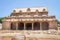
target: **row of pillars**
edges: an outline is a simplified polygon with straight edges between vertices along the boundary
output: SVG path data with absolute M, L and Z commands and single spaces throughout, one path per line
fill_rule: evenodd
M 42 23 L 39 23 L 39 26 L 35 26 L 40 28 L 36 29 L 38 30 L 42 30 L 43 28 L 43 27 L 41 27 L 45 25 L 42 25 Z M 24 23 L 24 29 L 22 30 L 26 30 L 26 24 L 27 24 L 29 23 Z M 16 29 L 17 31 L 19 26 L 17 22 L 16 24 Z M 32 23 L 32 30 L 34 30 L 34 23 Z M 50 25 L 46 24 L 47 26 L 48 27 Z M 46 28 L 47 31 L 49 29 L 47 28 Z M 46 26 L 44 27 L 45 28 Z

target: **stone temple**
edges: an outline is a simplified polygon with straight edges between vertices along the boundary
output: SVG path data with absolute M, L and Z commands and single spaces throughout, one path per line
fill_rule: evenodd
M 3 25 L 2 23 L 3 26 L 2 29 L 9 30 L 46 30 L 53 29 L 57 29 L 57 21 L 55 17 L 56 16 L 48 16 L 48 11 L 47 7 L 42 7 L 38 8 L 17 8 L 12 11 L 14 12 L 12 12 L 10 17 L 5 17 L 3 21 Z
M 50 30 L 56 30 L 58 29 L 57 24 L 57 18 L 56 20 L 55 16 L 48 16 L 48 8 L 46 7 L 36 7 L 34 8 L 16 8 L 12 11 L 10 16 L 8 17 L 3 17 L 5 18 L 1 21 L 3 22 L 2 25 L 2 30 L 0 34 L 1 34 L 0 39 L 5 40 L 57 40 L 53 38 L 56 36 L 53 37 L 48 35 L 48 34 L 51 34 Z M 54 32 L 56 31 L 52 32 L 54 34 L 56 33 Z M 45 35 L 46 33 L 47 35 L 48 36 Z M 42 34 L 43 34 L 43 35 L 42 36 Z

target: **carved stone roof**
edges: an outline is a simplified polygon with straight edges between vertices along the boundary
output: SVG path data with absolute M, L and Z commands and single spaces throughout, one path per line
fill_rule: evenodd
M 43 12 L 44 8 L 46 12 L 47 11 L 48 13 L 48 11 L 47 7 L 36 7 L 34 8 L 29 8 L 30 12 L 35 12 L 37 9 L 39 12 Z M 28 12 L 28 8 L 15 8 L 14 10 L 17 12 L 21 11 L 24 12 Z

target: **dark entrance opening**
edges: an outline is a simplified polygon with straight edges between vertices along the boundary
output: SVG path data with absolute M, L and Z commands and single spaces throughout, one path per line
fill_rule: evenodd
M 40 30 L 40 23 L 39 22 L 35 22 L 34 25 L 34 30 Z
M 19 24 L 18 22 L 18 30 L 24 30 L 24 23 L 20 22 Z
M 15 23 L 11 23 L 11 30 L 16 30 L 16 24 Z
M 43 22 L 42 25 L 42 30 L 48 30 L 49 29 L 49 25 L 48 22 Z
M 26 23 L 26 30 L 32 30 L 32 23 Z

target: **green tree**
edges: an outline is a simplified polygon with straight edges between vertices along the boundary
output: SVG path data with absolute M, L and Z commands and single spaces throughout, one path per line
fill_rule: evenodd
M 0 23 L 2 23 L 3 18 L 0 18 Z
M 57 23 L 60 24 L 60 21 L 57 20 Z

